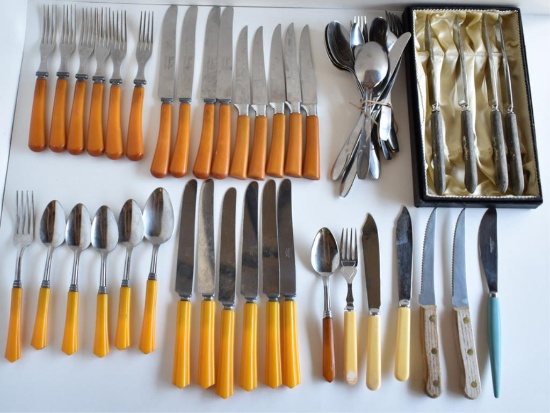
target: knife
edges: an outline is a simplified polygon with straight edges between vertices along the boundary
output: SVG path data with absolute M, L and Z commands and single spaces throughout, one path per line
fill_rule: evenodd
M 277 232 L 277 213 L 276 188 L 275 181 L 269 179 L 264 186 L 262 200 L 262 263 L 263 285 L 263 293 L 267 296 L 268 300 L 266 307 L 266 338 L 265 383 L 272 388 L 280 387 L 282 380 L 281 348 L 280 337 L 280 310 L 279 306 L 280 286 L 279 251 Z
M 257 387 L 257 316 L 258 310 L 257 303 L 259 279 L 258 222 L 258 183 L 254 181 L 247 186 L 244 201 L 241 244 L 241 294 L 245 300 L 244 309 L 240 373 L 240 386 L 247 391 L 251 391 Z
M 376 390 L 380 387 L 381 381 L 381 358 L 380 335 L 380 309 L 381 305 L 380 294 L 380 262 L 378 233 L 376 224 L 371 214 L 368 214 L 366 221 L 362 229 L 362 236 L 363 258 L 365 273 L 369 314 L 367 321 L 367 387 L 371 390 Z
M 218 118 L 218 132 L 216 148 L 213 155 L 211 174 L 214 178 L 225 179 L 228 175 L 230 160 L 231 138 L 231 109 L 232 87 L 232 53 L 233 7 L 226 7 L 222 13 L 220 25 L 218 47 L 218 63 L 217 72 L 216 95 L 217 100 L 220 104 Z
M 215 265 L 213 208 L 214 182 L 208 178 L 202 185 L 199 203 L 199 209 L 197 243 L 198 247 L 196 260 L 197 286 L 198 293 L 202 295 L 200 323 L 200 338 L 197 383 L 204 388 L 212 386 L 215 382 L 214 347 L 215 334 L 214 330 L 215 322 L 215 303 L 214 299 L 216 280 Z
M 285 75 L 283 61 L 283 51 L 281 35 L 281 26 L 279 23 L 276 27 L 273 33 L 270 52 L 269 89 L 270 105 L 273 109 L 272 130 L 271 143 L 266 170 L 267 175 L 275 177 L 282 177 L 284 172 L 285 143 L 285 130 L 286 126 L 285 113 L 285 101 L 286 97 L 285 82 Z
M 191 301 L 194 271 L 195 241 L 195 225 L 197 184 L 196 180 L 192 179 L 187 182 L 183 193 L 180 217 L 175 289 L 180 298 L 177 309 L 176 334 L 172 383 L 177 387 L 182 388 L 190 384 L 190 353 L 191 345 L 190 341 L 191 335 Z
M 426 371 L 425 378 L 425 392 L 429 397 L 436 398 L 440 396 L 442 389 L 441 379 L 439 339 L 438 329 L 437 310 L 435 299 L 434 276 L 434 250 L 436 218 L 437 215 L 435 207 L 429 218 L 425 233 L 422 260 L 422 267 L 421 290 L 419 296 L 422 349 Z
M 463 209 L 460 214 L 456 223 L 453 246 L 452 277 L 452 307 L 453 307 L 460 359 L 462 363 L 462 374 L 464 382 L 464 393 L 467 398 L 474 399 L 480 395 L 481 391 L 481 385 L 472 322 L 470 314 L 467 294 L 465 252 L 465 209 Z
M 220 251 L 218 298 L 223 307 L 221 314 L 220 337 L 220 343 L 218 357 L 218 365 L 216 383 L 216 394 L 225 399 L 233 395 L 234 357 L 235 304 L 236 276 L 235 235 L 236 197 L 236 188 L 229 188 L 225 194 L 222 209 L 220 244 Z
M 487 53 L 487 57 L 489 69 L 489 82 L 487 82 L 487 86 L 489 97 L 489 103 L 491 107 L 491 125 L 492 133 L 493 155 L 495 166 L 495 181 L 498 188 L 501 193 L 506 193 L 508 186 L 508 170 L 506 160 L 506 155 L 504 139 L 504 135 L 502 121 L 502 115 L 499 108 L 499 101 L 497 85 L 497 69 L 493 60 L 493 50 L 489 35 L 486 18 L 484 14 L 483 19 L 483 37 Z
M 299 51 L 300 59 L 300 74 L 302 98 L 302 102 L 301 106 L 304 110 L 306 114 L 306 134 L 305 153 L 303 169 L 303 176 L 309 179 L 320 180 L 320 159 L 319 136 L 319 123 L 317 113 L 317 104 L 316 81 L 312 55 L 309 26 L 307 25 L 303 28 L 300 40 L 300 47 Z
M 196 25 L 198 6 L 190 6 L 185 14 L 181 33 L 179 58 L 178 63 L 177 88 L 177 95 L 180 101 L 178 124 L 175 145 L 170 162 L 169 169 L 170 174 L 176 177 L 182 177 L 187 174 L 188 166 L 191 114 L 191 107 L 193 84 L 195 57 L 195 41 Z
M 210 174 L 213 146 L 215 115 L 216 90 L 218 59 L 218 41 L 220 26 L 220 7 L 216 6 L 211 9 L 207 19 L 203 57 L 201 87 L 201 96 L 204 102 L 203 119 L 201 135 L 197 154 L 193 168 L 193 173 L 197 178 L 204 179 L 208 178 Z
M 488 333 L 489 349 L 494 396 L 498 398 L 500 394 L 501 339 L 500 316 L 500 305 L 498 297 L 498 253 L 497 230 L 497 213 L 495 208 L 491 207 L 487 211 L 481 220 L 478 237 L 478 244 L 480 260 L 481 260 L 489 291 L 488 304 Z
M 467 190 L 471 193 L 475 192 L 478 182 L 477 168 L 476 141 L 473 118 L 470 108 L 468 84 L 468 80 L 466 76 L 466 68 L 461 31 L 461 25 L 459 25 L 455 16 L 454 25 L 454 41 L 458 48 L 459 60 L 458 68 L 459 72 L 457 87 L 459 99 L 458 102 L 461 108 L 461 117 L 463 156 L 465 164 L 465 172 L 464 183 Z
M 261 25 L 255 33 L 252 45 L 252 108 L 255 112 L 254 133 L 248 175 L 250 178 L 262 180 L 265 178 L 268 121 L 267 120 L 267 85 L 266 81 L 265 68 L 263 44 L 263 28 Z
M 233 103 L 238 112 L 235 145 L 233 156 L 230 169 L 230 176 L 239 179 L 245 179 L 247 176 L 249 149 L 250 119 L 249 114 L 251 95 L 250 74 L 248 64 L 248 25 L 241 30 L 237 43 L 235 69 L 235 77 L 233 81 Z
M 504 37 L 502 30 L 502 18 L 499 14 L 496 31 L 496 35 L 502 54 L 505 82 L 505 101 L 506 113 L 505 117 L 506 131 L 506 143 L 508 148 L 510 168 L 510 188 L 514 195 L 522 195 L 524 190 L 524 179 L 518 128 L 516 116 L 514 110 L 512 87 L 512 82 Z
M 280 290 L 285 299 L 282 311 L 282 376 L 283 384 L 291 388 L 301 383 L 298 344 L 296 297 L 296 279 L 295 256 L 292 216 L 292 198 L 291 183 L 290 179 L 284 179 L 280 184 L 277 201 L 277 218 L 278 248 L 280 283 Z
M 411 292 L 412 270 L 412 253 L 413 249 L 412 230 L 412 225 L 410 215 L 406 207 L 404 207 L 398 219 L 396 231 L 398 290 L 399 305 L 398 310 L 396 351 L 395 352 L 395 365 L 394 374 L 398 381 L 405 381 L 409 378 L 410 358 L 410 312 Z
M 167 176 L 170 153 L 172 126 L 172 106 L 174 95 L 175 61 L 176 49 L 176 34 L 177 12 L 178 8 L 175 4 L 168 8 L 164 17 L 162 31 L 158 94 L 162 103 L 161 110 L 159 130 L 156 147 L 150 170 L 151 174 L 157 178 L 161 178 Z

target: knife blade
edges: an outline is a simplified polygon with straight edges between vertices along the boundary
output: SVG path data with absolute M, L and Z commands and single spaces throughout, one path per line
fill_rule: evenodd
M 478 242 L 479 254 L 489 291 L 488 304 L 488 339 L 494 397 L 498 398 L 500 394 L 501 335 L 500 320 L 500 305 L 498 295 L 498 253 L 497 230 L 497 213 L 495 208 L 492 207 L 487 210 L 482 219 L 480 224 L 478 236 Z
M 463 209 L 458 217 L 455 229 L 453 248 L 452 275 L 452 305 L 454 313 L 455 326 L 457 333 L 458 346 L 461 363 L 464 388 L 463 390 L 466 397 L 470 399 L 475 399 L 481 394 L 481 385 L 473 330 L 469 308 L 467 292 L 466 272 L 465 249 L 465 209 Z
M 425 377 L 425 391 L 427 395 L 433 398 L 439 397 L 441 393 L 441 378 L 439 341 L 437 312 L 437 308 L 435 299 L 434 276 L 434 255 L 435 231 L 437 212 L 435 207 L 431 213 L 425 231 L 422 259 L 422 266 L 421 289 L 419 296 L 420 312 L 420 321 L 422 348 L 426 372 Z
M 169 173 L 175 177 L 182 177 L 187 174 L 188 168 L 191 108 L 195 58 L 195 47 L 196 23 L 198 10 L 198 6 L 191 6 L 187 9 L 184 19 L 180 37 L 180 47 L 178 64 L 177 87 L 177 94 L 180 103 L 179 110 L 178 125 L 176 135 L 176 139 L 169 167 Z
M 207 18 L 202 67 L 201 88 L 201 97 L 204 102 L 202 130 L 198 150 L 193 168 L 193 173 L 197 178 L 204 179 L 208 178 L 210 174 L 212 157 L 214 133 L 217 76 L 218 58 L 218 42 L 220 27 L 220 6 L 215 6 L 211 10 Z
M 198 375 L 197 382 L 201 387 L 206 388 L 212 386 L 215 382 L 214 349 L 215 337 L 214 333 L 215 319 L 215 304 L 214 299 L 216 279 L 215 267 L 214 232 L 213 211 L 214 183 L 211 179 L 207 179 L 202 186 L 199 200 L 197 242 L 197 256 L 196 260 L 197 288 L 198 293 L 202 295 L 203 299 L 201 303 L 201 314 Z
M 380 337 L 380 309 L 381 305 L 380 296 L 380 265 L 378 233 L 376 224 L 371 214 L 368 214 L 366 221 L 362 229 L 362 237 L 363 259 L 365 273 L 369 314 L 367 321 L 367 387 L 371 390 L 376 390 L 380 387 L 381 381 L 381 360 Z
M 234 357 L 235 302 L 236 286 L 235 228 L 236 204 L 236 188 L 229 188 L 226 192 L 223 200 L 221 221 L 219 277 L 218 298 L 223 306 L 221 314 L 220 333 L 220 342 L 216 383 L 216 394 L 225 399 L 233 395 Z
M 150 170 L 151 174 L 157 178 L 161 178 L 167 176 L 170 151 L 172 128 L 172 104 L 174 96 L 174 90 L 176 51 L 176 33 L 177 13 L 178 9 L 176 5 L 171 5 L 166 12 L 163 21 L 161 41 L 161 48 L 159 76 L 158 94 L 161 100 L 161 112 L 157 142 Z
M 412 252 L 413 248 L 412 233 L 412 225 L 410 215 L 406 207 L 404 207 L 397 221 L 396 236 L 397 260 L 397 267 L 399 302 L 398 312 L 394 375 L 400 381 L 405 381 L 409 378 L 410 355 L 410 309 L 411 293 L 412 271 Z

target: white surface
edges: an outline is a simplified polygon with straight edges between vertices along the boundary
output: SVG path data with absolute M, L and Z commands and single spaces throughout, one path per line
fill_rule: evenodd
M 392 162 L 384 162 L 381 181 L 356 183 L 347 199 L 338 199 L 336 186 L 326 178 L 335 153 L 356 118 L 350 103 L 357 99 L 349 74 L 335 70 L 324 54 L 323 33 L 326 23 L 334 18 L 346 22 L 360 9 L 302 10 L 239 8 L 235 9 L 234 42 L 242 25 L 249 24 L 250 38 L 258 25 L 263 24 L 266 58 L 274 24 L 295 22 L 297 32 L 310 23 L 319 94 L 323 178 L 318 182 L 293 179 L 294 216 L 298 282 L 297 302 L 302 384 L 294 389 L 269 389 L 263 383 L 265 297 L 261 297 L 259 317 L 259 388 L 249 394 L 237 387 L 242 311 L 240 300 L 236 320 L 236 383 L 234 396 L 225 401 L 196 385 L 198 343 L 199 297 L 193 298 L 192 385 L 182 391 L 171 385 L 177 295 L 173 292 L 177 235 L 160 250 L 157 334 L 157 351 L 145 356 L 137 348 L 151 246 L 145 242 L 135 250 L 132 275 L 133 298 L 132 348 L 122 353 L 111 346 L 111 354 L 100 360 L 92 352 L 100 255 L 90 250 L 83 254 L 81 264 L 80 351 L 69 358 L 60 351 L 72 258 L 66 246 L 56 251 L 53 262 L 49 346 L 40 352 L 29 346 L 46 250 L 38 241 L 27 250 L 23 266 L 23 357 L 14 364 L 0 358 L 1 410 L 112 411 L 365 411 L 549 411 L 549 287 L 550 215 L 547 201 L 536 210 L 498 210 L 500 288 L 503 328 L 502 398 L 494 400 L 486 342 L 486 292 L 477 255 L 477 229 L 484 209 L 468 209 L 466 222 L 468 287 L 484 393 L 476 402 L 461 396 L 450 306 L 452 232 L 459 209 L 439 209 L 436 236 L 436 296 L 439 308 L 444 394 L 435 401 L 422 394 L 423 370 L 420 354 L 418 304 L 413 300 L 411 355 L 411 378 L 404 384 L 392 377 L 396 319 L 396 272 L 393 227 L 403 204 L 410 208 L 414 232 L 414 298 L 419 292 L 423 233 L 430 210 L 413 208 L 410 150 L 404 72 L 397 81 L 394 97 L 400 131 L 401 152 Z M 37 154 L 27 150 L 27 135 L 36 69 L 38 65 L 39 14 L 36 2 L 30 2 L 28 18 L 25 3 L 3 1 L 0 19 L 0 57 L 2 64 L 0 111 L 0 167 L 6 171 L 8 144 L 12 138 L 0 233 L 0 347 L 6 340 L 10 294 L 16 251 L 12 243 L 15 189 L 34 189 L 37 220 L 50 199 L 60 200 L 68 214 L 73 205 L 82 201 L 93 214 L 102 203 L 111 206 L 117 215 L 125 199 L 134 198 L 143 206 L 152 189 L 160 185 L 167 188 L 178 211 L 183 187 L 189 178 L 156 180 L 148 172 L 158 128 L 159 106 L 156 97 L 157 46 L 146 70 L 147 80 L 144 119 L 147 155 L 140 163 L 45 152 Z M 342 311 L 345 305 L 345 283 L 338 274 L 333 278 L 332 291 L 338 375 L 334 383 L 323 382 L 321 371 L 321 335 L 322 287 L 309 266 L 309 247 L 318 228 L 328 226 L 338 238 L 342 227 L 360 227 L 369 211 L 377 221 L 381 242 L 383 379 L 381 389 L 373 393 L 365 387 L 366 296 L 363 277 L 358 276 L 354 285 L 358 315 L 359 383 L 353 387 L 344 384 L 342 373 Z M 550 63 L 544 42 L 550 27 L 548 15 L 523 15 L 544 197 L 548 195 L 550 147 L 547 137 L 550 131 L 547 100 L 550 93 L 547 71 Z M 135 69 L 134 44 L 139 6 L 128 4 L 129 51 L 124 63 L 123 124 L 126 128 Z M 197 29 L 197 54 L 192 129 L 191 161 L 196 153 L 203 106 L 197 103 L 201 61 L 201 40 L 208 8 L 200 8 Z M 110 328 L 112 346 L 124 252 L 119 246 L 109 260 Z M 216 229 L 217 233 L 222 196 L 227 187 L 236 186 L 239 212 L 247 183 L 229 179 L 215 182 Z M 47 107 L 50 112 L 59 54 L 49 64 L 51 76 Z M 160 41 L 160 24 L 165 6 L 155 6 L 156 40 Z M 26 51 L 19 78 L 20 59 L 25 42 Z M 16 101 L 17 109 L 12 136 L 11 120 Z M 178 20 L 180 26 L 186 9 L 180 6 Z M 70 67 L 73 72 L 78 64 L 75 55 Z M 71 103 L 73 86 L 68 87 Z

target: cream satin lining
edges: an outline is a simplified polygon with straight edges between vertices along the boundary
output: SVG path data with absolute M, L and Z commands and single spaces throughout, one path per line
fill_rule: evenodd
M 491 109 L 488 99 L 487 83 L 489 79 L 487 55 L 483 41 L 482 20 L 483 13 L 487 13 L 489 33 L 495 55 L 502 56 L 496 42 L 495 29 L 498 12 L 502 17 L 502 25 L 511 73 L 514 108 L 517 118 L 525 182 L 525 190 L 523 196 L 539 196 L 538 175 L 535 161 L 530 117 L 528 109 L 527 88 L 523 65 L 519 35 L 519 25 L 517 12 L 466 10 L 414 10 L 414 25 L 415 59 L 423 136 L 422 141 L 427 180 L 426 185 L 430 195 L 437 196 L 434 187 L 430 120 L 431 112 L 426 87 L 427 62 L 429 53 L 425 43 L 425 23 L 427 14 L 431 19 L 432 35 L 434 39 L 434 52 L 444 54 L 441 75 L 441 111 L 444 119 L 446 155 L 446 190 L 443 196 L 486 197 L 516 197 L 510 193 L 501 194 L 495 185 L 495 173 L 490 119 Z M 470 108 L 474 118 L 477 149 L 478 185 L 474 194 L 470 194 L 464 187 L 464 167 L 461 138 L 461 114 L 456 87 L 458 72 L 458 53 L 453 38 L 453 23 L 456 15 L 462 24 L 462 34 L 470 102 Z M 501 58 L 494 58 L 499 80 L 497 86 L 501 113 L 506 114 L 503 98 L 504 77 Z

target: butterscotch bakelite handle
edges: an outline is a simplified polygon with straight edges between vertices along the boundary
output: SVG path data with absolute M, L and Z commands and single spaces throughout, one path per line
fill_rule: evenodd
M 301 379 L 300 374 L 300 368 L 298 344 L 297 319 L 296 301 L 286 299 L 283 304 L 283 325 L 282 368 L 282 374 L 283 384 L 288 387 L 292 388 L 300 384 Z
M 202 130 L 197 154 L 193 168 L 193 174 L 200 179 L 205 179 L 209 177 L 211 168 L 213 146 L 215 115 L 215 103 L 205 103 L 203 113 L 203 117 Z
M 130 347 L 130 325 L 131 303 L 131 287 L 127 286 L 121 286 L 120 290 L 119 299 L 118 315 L 115 336 L 114 344 L 117 349 L 122 350 L 126 349 Z
M 268 159 L 266 170 L 267 175 L 275 177 L 283 177 L 284 173 L 285 142 L 285 117 L 284 113 L 277 113 L 273 115 L 272 124 L 272 133 L 271 144 Z
M 108 158 L 113 159 L 120 159 L 124 154 L 124 152 L 121 123 L 121 93 L 122 89 L 120 85 L 112 84 L 110 88 L 109 105 L 108 111 L 107 126 L 105 141 L 105 153 Z
M 303 177 L 309 179 L 316 180 L 320 180 L 320 155 L 319 132 L 319 121 L 317 115 L 311 115 L 306 117 L 306 133 L 305 154 L 303 168 Z
M 156 346 L 155 334 L 156 324 L 156 313 L 157 291 L 157 280 L 149 279 L 147 281 L 143 320 L 140 339 L 139 348 L 143 353 L 147 354 L 155 350 Z
M 21 320 L 22 298 L 23 289 L 19 287 L 12 287 L 9 324 L 5 354 L 5 358 L 11 362 L 18 360 L 21 356 Z
M 220 337 L 220 342 L 217 373 L 216 384 L 216 394 L 225 399 L 233 395 L 234 389 L 234 340 L 235 318 L 235 310 L 223 309 L 221 314 Z
M 81 154 L 84 150 L 84 110 L 85 104 L 86 84 L 86 80 L 76 80 L 75 87 L 71 111 L 67 139 L 67 149 L 70 154 L 76 155 Z
M 87 152 L 93 156 L 99 156 L 103 154 L 105 149 L 103 129 L 103 102 L 104 82 L 95 82 L 93 83 L 88 124 L 88 131 L 86 145 Z
M 47 340 L 48 320 L 50 296 L 50 288 L 40 287 L 39 296 L 34 327 L 31 341 L 31 345 L 38 350 L 45 348 L 47 345 Z
M 377 315 L 369 315 L 367 319 L 367 377 L 366 381 L 367 387 L 371 390 L 378 390 L 381 384 L 381 358 L 380 335 L 380 317 Z
M 156 147 L 152 163 L 150 169 L 152 175 L 158 178 L 162 178 L 166 176 L 168 172 L 168 167 L 170 155 L 172 124 L 172 105 L 169 103 L 163 102 L 161 106 L 161 112 L 159 130 Z
M 221 104 L 219 108 L 219 113 L 218 132 L 216 148 L 214 153 L 211 170 L 211 176 L 218 179 L 224 179 L 228 176 L 230 159 L 231 137 L 231 106 L 228 104 Z
M 45 114 L 47 79 L 45 78 L 37 78 L 35 85 L 35 89 L 32 108 L 30 124 L 28 145 L 31 150 L 37 152 L 43 151 L 46 147 L 46 123 Z
M 239 386 L 249 392 L 257 387 L 257 317 L 258 307 L 256 303 L 252 302 L 247 302 L 244 306 L 243 331 L 242 336 L 242 345 Z
M 324 317 L 323 320 L 323 376 L 327 382 L 333 382 L 335 375 L 335 364 L 334 345 L 333 322 L 331 317 Z
M 291 113 L 289 120 L 289 139 L 284 171 L 285 175 L 296 177 L 302 177 L 302 162 L 303 150 L 302 127 L 302 117 L 301 113 Z
M 345 311 L 344 314 L 344 376 L 346 383 L 353 385 L 357 383 L 358 376 L 357 365 L 357 338 L 356 315 L 355 311 Z
M 143 111 L 144 91 L 144 87 L 140 85 L 135 85 L 133 92 L 127 133 L 126 152 L 126 157 L 134 162 L 142 159 L 144 155 L 143 133 L 142 128 Z
M 186 175 L 188 170 L 189 147 L 190 143 L 191 104 L 187 102 L 180 103 L 179 112 L 178 125 L 175 144 L 169 167 L 170 174 L 175 177 L 182 177 Z
M 94 343 L 93 353 L 99 357 L 103 357 L 108 354 L 110 350 L 109 347 L 108 318 L 108 294 L 104 293 L 98 293 L 97 298 L 96 317 L 96 321 Z
M 268 301 L 266 307 L 266 339 L 265 384 L 272 388 L 278 388 L 282 383 L 282 370 L 281 351 L 280 328 L 280 320 L 279 301 Z
M 198 368 L 197 383 L 205 389 L 210 387 L 215 384 L 215 375 L 214 352 L 215 334 L 214 330 L 215 324 L 215 302 L 212 300 L 203 300 L 201 303 L 199 351 Z
M 79 293 L 76 291 L 69 291 L 68 293 L 66 315 L 62 347 L 62 351 L 68 355 L 75 353 L 78 349 L 78 313 Z
M 191 329 L 191 301 L 179 300 L 177 308 L 176 333 L 172 383 L 177 387 L 182 388 L 188 386 L 190 383 L 191 345 L 190 347 Z
M 57 79 L 56 84 L 50 129 L 49 148 L 55 152 L 61 152 L 65 150 L 66 146 L 66 132 L 67 94 L 68 79 L 63 77 Z
M 265 180 L 267 141 L 267 137 L 268 121 L 266 116 L 256 116 L 254 124 L 254 134 L 250 159 L 248 170 L 248 177 L 254 179 L 261 180 Z
M 240 115 L 237 119 L 237 124 L 235 146 L 229 174 L 231 177 L 239 179 L 246 179 L 247 175 L 249 150 L 250 122 L 249 116 L 245 115 Z
M 397 380 L 402 381 L 406 381 L 409 377 L 410 355 L 410 308 L 400 307 L 398 310 L 397 331 L 395 355 L 395 363 L 394 374 Z

